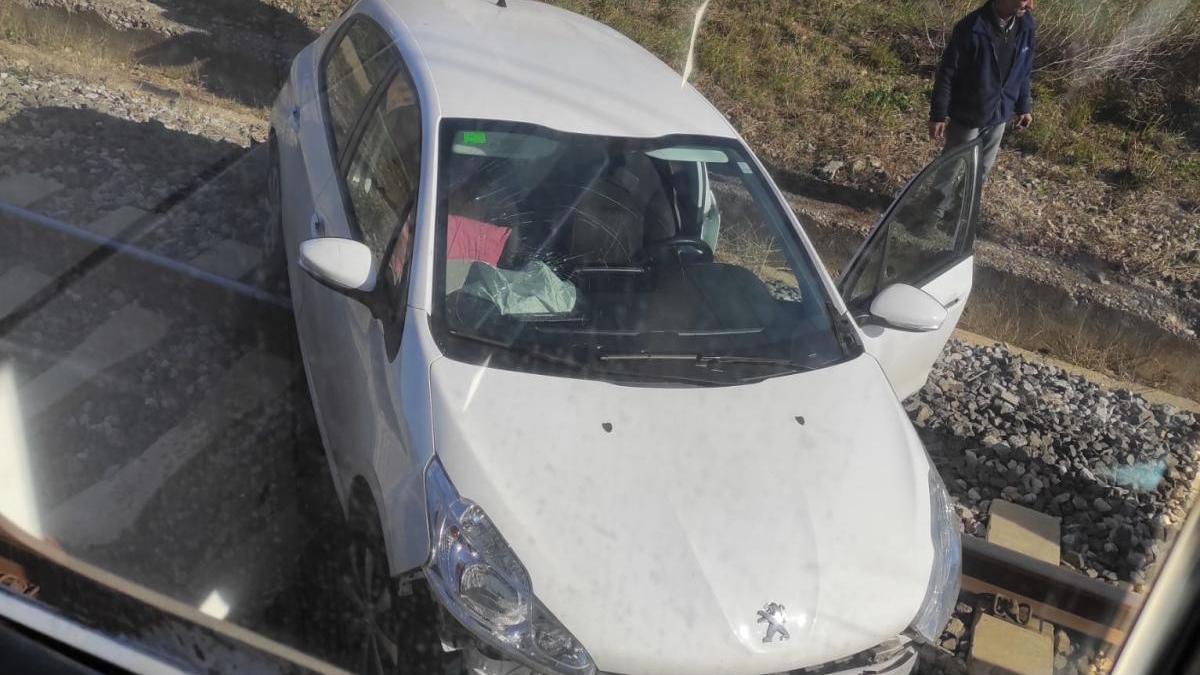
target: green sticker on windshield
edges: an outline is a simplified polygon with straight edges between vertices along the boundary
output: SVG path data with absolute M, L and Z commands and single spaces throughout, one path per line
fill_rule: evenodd
M 481 145 L 487 143 L 486 133 L 481 131 L 465 131 L 463 134 L 463 143 L 471 145 Z

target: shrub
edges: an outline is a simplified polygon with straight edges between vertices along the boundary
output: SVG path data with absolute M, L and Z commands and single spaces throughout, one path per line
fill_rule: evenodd
M 1067 104 L 1065 112 L 1065 120 L 1068 127 L 1073 130 L 1080 131 L 1084 129 L 1092 120 L 1093 111 L 1092 102 L 1088 97 L 1080 95 L 1073 97 Z
M 880 72 L 888 74 L 896 74 L 904 71 L 904 64 L 900 59 L 893 51 L 889 45 L 881 43 L 874 43 L 868 50 L 866 56 L 866 60 Z
M 1185 46 L 1200 27 L 1200 7 L 1188 0 L 1096 0 L 1080 3 L 1062 0 L 1039 3 L 1036 13 L 1039 21 L 1039 71 L 1043 77 L 1060 80 L 1071 86 L 1081 86 L 1114 74 L 1128 78 L 1155 70 L 1163 65 L 1162 57 Z
M 878 87 L 869 90 L 864 93 L 862 100 L 867 106 L 886 111 L 892 111 L 906 113 L 913 109 L 913 98 L 909 93 L 893 87 Z

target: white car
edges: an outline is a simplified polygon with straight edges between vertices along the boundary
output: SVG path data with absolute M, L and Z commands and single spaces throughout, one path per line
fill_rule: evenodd
M 946 491 L 899 402 L 920 388 L 961 313 L 971 287 L 973 234 L 979 193 L 976 145 L 942 156 L 909 184 L 835 283 L 778 188 L 729 122 L 674 71 L 621 34 L 572 13 L 527 0 L 361 0 L 297 57 L 271 115 L 272 180 L 301 349 L 328 459 L 348 519 L 365 608 L 356 622 L 367 668 L 408 670 L 395 617 L 395 593 L 425 583 L 438 606 L 440 640 L 473 672 L 760 674 L 786 672 L 908 673 L 915 663 L 915 642 L 937 639 L 957 600 L 960 538 Z

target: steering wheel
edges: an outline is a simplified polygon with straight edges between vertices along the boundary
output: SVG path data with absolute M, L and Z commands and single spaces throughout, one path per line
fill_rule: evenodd
M 648 244 L 636 256 L 639 262 L 652 262 L 661 263 L 674 262 L 679 264 L 712 262 L 714 258 L 713 250 L 703 239 L 693 236 L 680 235 Z

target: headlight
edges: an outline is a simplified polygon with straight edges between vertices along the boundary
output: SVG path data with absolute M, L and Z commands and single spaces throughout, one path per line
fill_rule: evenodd
M 590 656 L 574 637 L 534 596 L 528 573 L 480 506 L 459 496 L 435 457 L 426 472 L 427 501 L 432 541 L 431 558 L 425 569 L 425 574 L 435 597 L 460 624 L 479 640 L 503 652 L 506 656 L 536 670 L 549 670 L 570 675 L 590 675 L 596 672 Z
M 915 634 L 925 641 L 934 642 L 939 638 L 951 616 L 956 605 L 960 587 L 962 564 L 962 553 L 958 519 L 944 484 L 936 470 L 931 463 L 929 475 L 929 488 L 931 503 L 931 533 L 934 552 L 934 562 L 929 582 L 921 608 L 910 627 Z

